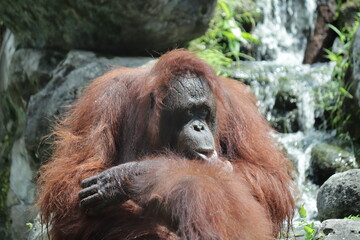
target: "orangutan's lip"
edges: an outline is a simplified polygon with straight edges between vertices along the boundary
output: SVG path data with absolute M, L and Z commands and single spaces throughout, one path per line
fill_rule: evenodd
M 202 159 L 209 162 L 213 162 L 217 159 L 218 155 L 216 151 L 208 152 L 210 151 L 194 151 L 194 154 L 201 159 Z

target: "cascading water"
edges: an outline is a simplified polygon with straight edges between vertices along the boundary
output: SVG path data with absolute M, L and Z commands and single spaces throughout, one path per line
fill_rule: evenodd
M 263 20 L 256 28 L 253 35 L 263 43 L 257 50 L 256 56 L 259 61 L 246 61 L 237 63 L 232 70 L 231 75 L 235 78 L 240 79 L 250 85 L 259 100 L 259 108 L 266 118 L 278 129 L 285 133 L 280 133 L 275 136 L 283 147 L 294 164 L 298 172 L 296 181 L 301 197 L 300 203 L 304 204 L 310 219 L 317 216 L 316 199 L 318 187 L 307 180 L 307 171 L 309 167 L 312 148 L 317 144 L 325 141 L 334 137 L 336 133 L 321 131 L 319 125 L 324 124 L 324 111 L 320 103 L 326 101 L 326 92 L 329 85 L 337 84 L 330 81 L 334 65 L 330 63 L 307 65 L 302 64 L 307 38 L 313 28 L 316 15 L 316 0 L 258 0 L 258 5 L 263 13 Z
M 274 59 L 279 62 L 288 63 L 290 62 L 301 63 L 306 45 L 306 40 L 308 35 L 311 31 L 313 29 L 316 12 L 316 0 L 257 0 L 257 4 L 263 14 L 263 19 L 262 23 L 258 24 L 253 34 L 257 38 L 261 41 L 261 45 L 258 49 L 256 56 L 259 59 Z
M 324 86 L 328 85 L 331 78 L 333 64 L 318 64 L 314 65 L 288 64 L 282 64 L 275 62 L 258 61 L 252 62 L 247 61 L 236 64 L 232 72 L 232 76 L 245 82 L 251 87 L 259 102 L 259 109 L 265 117 L 282 131 L 288 133 L 280 133 L 275 135 L 279 143 L 285 150 L 297 169 L 298 175 L 296 181 L 303 202 L 311 218 L 316 216 L 316 201 L 315 199 L 318 187 L 306 180 L 306 172 L 309 166 L 311 150 L 313 146 L 334 136 L 334 133 L 329 133 L 315 129 L 315 122 L 320 121 L 323 117 L 323 109 L 315 103 L 322 101 Z M 289 98 L 283 99 L 284 95 Z

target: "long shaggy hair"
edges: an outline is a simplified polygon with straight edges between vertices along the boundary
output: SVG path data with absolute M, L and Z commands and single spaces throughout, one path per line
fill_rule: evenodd
M 41 167 L 38 183 L 38 202 L 43 222 L 52 224 L 51 235 L 53 239 L 233 239 L 274 239 L 282 228 L 284 221 L 290 221 L 293 215 L 294 203 L 291 193 L 291 180 L 289 176 L 289 164 L 269 133 L 272 129 L 259 113 L 255 104 L 256 100 L 244 84 L 230 79 L 217 77 L 209 65 L 185 50 L 174 50 L 162 56 L 152 67 L 136 68 L 119 68 L 111 71 L 93 81 L 84 92 L 82 97 L 74 104 L 63 121 L 59 122 L 54 132 L 55 138 L 53 155 L 50 161 Z M 208 83 L 217 101 L 217 114 L 216 149 L 220 158 L 230 162 L 234 169 L 229 174 L 218 167 L 196 161 L 189 161 L 171 153 L 163 154 L 159 136 L 159 126 L 162 103 L 169 91 L 171 77 L 192 73 Z M 145 174 L 132 186 L 142 192 L 137 201 L 141 202 L 143 207 L 131 200 L 108 208 L 96 216 L 89 216 L 79 208 L 78 194 L 81 189 L 80 184 L 82 180 L 100 173 L 108 168 L 130 161 L 150 161 L 154 159 L 163 159 L 163 166 L 149 173 Z M 162 207 L 152 204 L 154 196 L 160 196 L 162 200 Z M 160 208 L 166 208 L 170 216 L 161 216 Z

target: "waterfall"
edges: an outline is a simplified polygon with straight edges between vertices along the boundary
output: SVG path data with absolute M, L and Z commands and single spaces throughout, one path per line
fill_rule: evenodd
M 325 63 L 309 65 L 301 64 L 303 60 L 307 39 L 313 29 L 316 16 L 316 0 L 257 0 L 258 5 L 263 13 L 263 21 L 257 25 L 253 35 L 263 43 L 256 50 L 256 61 L 244 61 L 236 63 L 231 70 L 231 74 L 234 78 L 239 79 L 249 85 L 258 99 L 259 110 L 273 125 L 278 127 L 283 132 L 275 135 L 280 145 L 284 148 L 297 170 L 297 176 L 296 183 L 300 193 L 300 204 L 304 204 L 310 219 L 317 216 L 316 199 L 318 187 L 306 179 L 307 171 L 310 165 L 311 151 L 314 146 L 335 136 L 335 132 L 326 132 L 315 123 L 322 123 L 324 118 L 324 110 L 320 103 L 326 101 L 324 92 L 330 84 L 334 63 Z
M 284 63 L 301 63 L 306 45 L 308 35 L 313 30 L 314 22 L 316 15 L 316 0 L 258 0 L 257 4 L 263 14 L 263 21 L 259 24 L 257 26 L 253 34 L 257 38 L 262 42 L 261 46 L 257 49 L 256 57 L 260 60 L 275 60 Z
M 334 137 L 335 132 L 326 132 L 317 128 L 315 125 L 316 120 L 324 119 L 322 106 L 316 103 L 323 101 L 323 96 L 316 91 L 322 89 L 329 83 L 334 65 L 329 63 L 312 65 L 283 65 L 276 62 L 258 61 L 253 62 L 241 62 L 235 65 L 232 74 L 234 78 L 240 79 L 248 84 L 251 88 L 259 101 L 258 104 L 260 112 L 274 125 L 278 120 L 285 109 L 279 109 L 277 105 L 277 96 L 286 95 L 291 96 L 291 101 L 295 102 L 293 109 L 287 109 L 289 115 L 285 115 L 285 133 L 278 133 L 275 137 L 288 155 L 292 161 L 297 171 L 297 175 L 296 184 L 301 195 L 300 204 L 304 204 L 310 218 L 316 217 L 317 213 L 316 202 L 316 198 L 318 187 L 307 180 L 306 175 L 310 164 L 311 152 L 312 148 L 317 144 L 325 141 Z M 289 117 L 293 113 L 294 118 Z M 298 127 L 291 127 L 294 125 Z

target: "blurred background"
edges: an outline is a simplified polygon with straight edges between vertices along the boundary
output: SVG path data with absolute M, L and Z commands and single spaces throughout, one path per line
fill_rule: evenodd
M 76 0 L 70 1 L 32 0 L 0 0 L 0 239 L 36 239 L 36 210 L 32 207 L 35 197 L 35 183 L 39 166 L 49 158 L 51 138 L 46 138 L 54 121 L 66 110 L 66 106 L 78 98 L 88 82 L 117 66 L 136 67 L 149 64 L 166 51 L 176 48 L 187 48 L 212 65 L 218 75 L 234 78 L 249 85 L 258 99 L 259 110 L 278 132 L 274 136 L 295 166 L 294 180 L 298 188 L 297 206 L 299 211 L 294 220 L 291 235 L 279 238 L 314 239 L 360 239 L 360 28 L 360 0 L 131 0 Z

